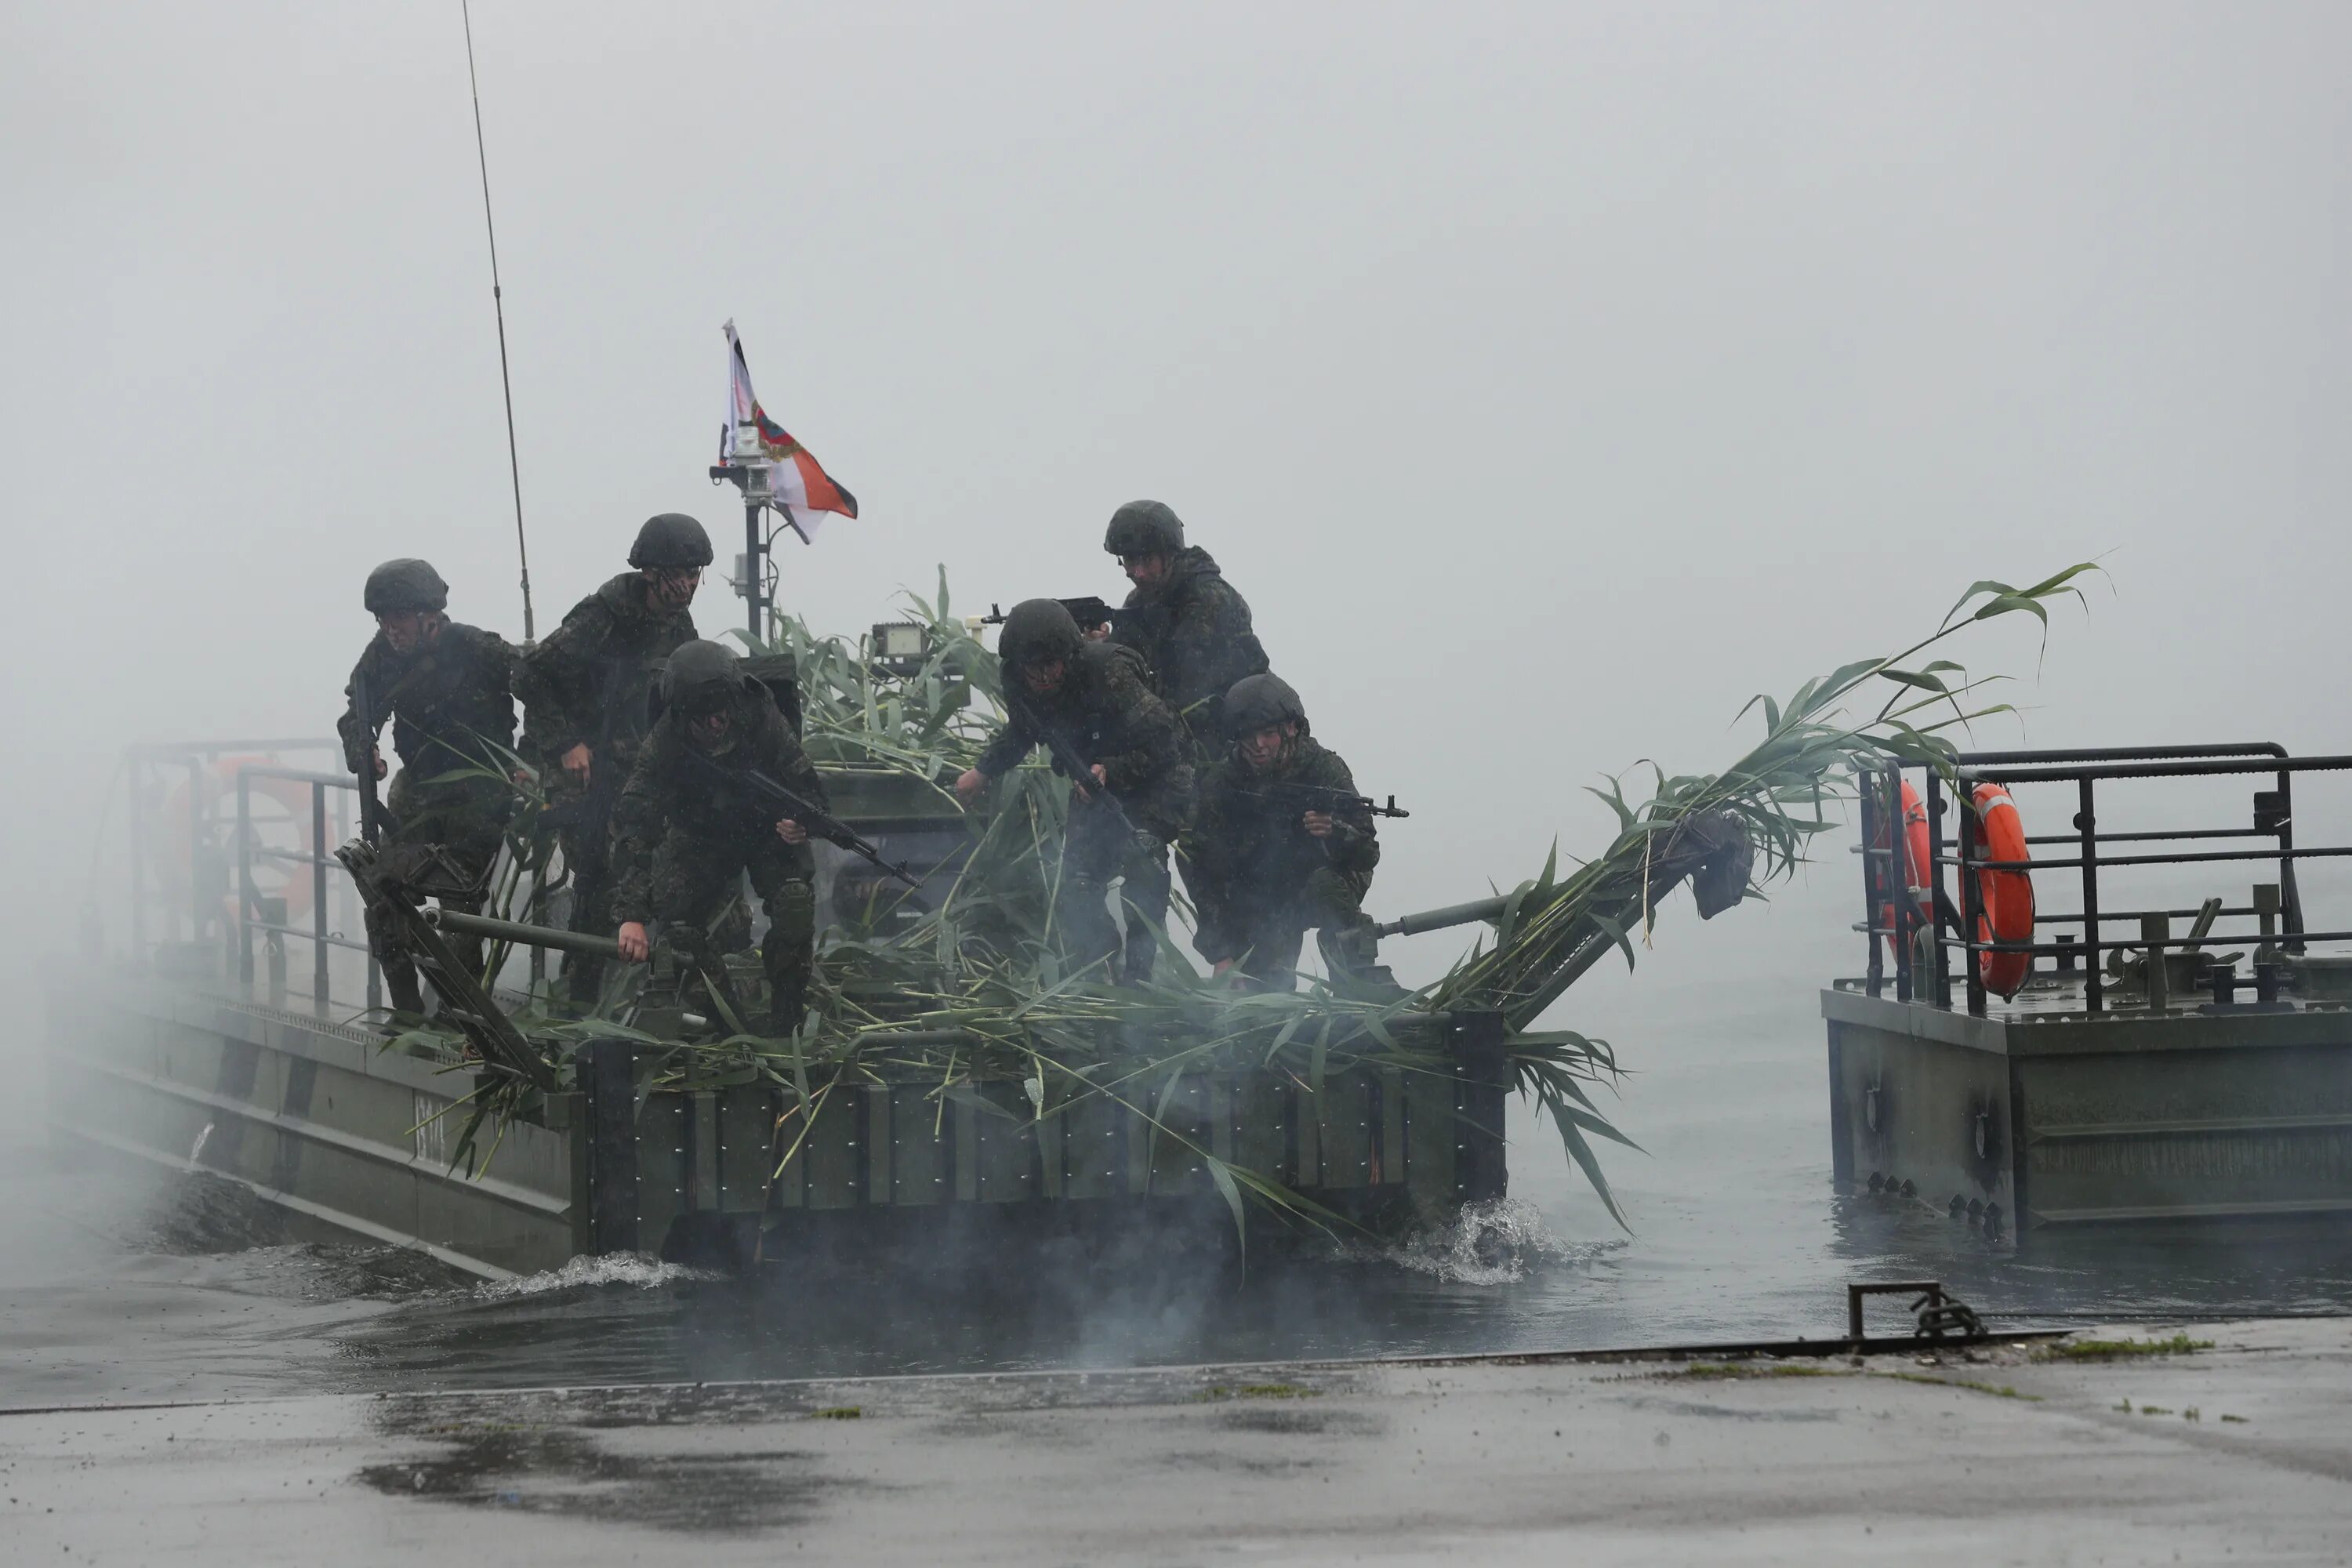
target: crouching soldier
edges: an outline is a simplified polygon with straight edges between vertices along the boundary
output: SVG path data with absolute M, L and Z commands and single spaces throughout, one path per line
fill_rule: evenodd
M 617 806 L 613 900 L 621 954 L 631 963 L 650 956 L 652 921 L 680 956 L 715 973 L 720 960 L 709 926 L 727 911 L 746 872 L 771 921 L 761 952 L 772 999 L 767 1027 L 776 1035 L 797 1031 L 804 1018 L 815 935 L 814 862 L 805 825 L 793 819 L 764 785 L 780 785 L 820 811 L 828 806 L 823 784 L 767 687 L 746 675 L 735 652 L 719 645 L 697 639 L 671 653 L 661 684 L 666 710 L 646 737 Z
M 525 739 L 546 765 L 545 784 L 571 886 L 571 930 L 601 934 L 613 929 L 611 842 L 614 809 L 650 722 L 652 685 L 666 657 L 698 636 L 689 607 L 714 551 L 699 521 L 679 512 L 653 516 L 641 527 L 627 560 L 632 570 L 613 578 L 576 604 L 555 631 L 523 656 L 517 688 L 525 703 Z M 593 1005 L 602 989 L 603 960 L 573 954 L 564 963 L 565 986 L 575 1007 Z
M 381 780 L 388 770 L 378 745 L 378 731 L 389 718 L 401 770 L 391 783 L 386 805 L 391 822 L 380 849 L 407 851 L 386 863 L 436 884 L 433 889 L 445 908 L 476 913 L 515 797 L 504 763 L 514 737 L 513 648 L 493 633 L 448 619 L 446 584 L 426 561 L 403 558 L 380 564 L 366 579 L 363 602 L 380 627 L 354 667 L 338 728 L 349 766 Z M 417 971 L 371 909 L 366 921 L 370 944 L 381 965 L 393 1007 L 416 1014 L 425 1008 Z M 478 975 L 484 957 L 479 941 L 451 941 L 457 957 Z M 425 872 L 430 847 L 442 850 L 439 876 Z
M 1067 608 L 1054 599 L 1034 599 L 1017 605 L 1005 618 L 999 647 L 1009 721 L 972 768 L 957 779 L 957 794 L 968 805 L 1041 744 L 1075 785 L 1065 848 L 1062 920 L 1080 964 L 1116 959 L 1110 978 L 1139 983 L 1151 974 L 1170 897 L 1169 844 L 1186 824 L 1194 776 L 1176 716 L 1151 689 L 1140 658 L 1123 645 L 1085 639 Z M 1106 902 L 1108 885 L 1123 878 L 1123 900 L 1132 913 L 1123 940 Z
M 1378 963 L 1375 927 L 1360 907 L 1380 856 L 1372 816 L 1353 805 L 1358 793 L 1346 763 L 1313 739 L 1301 700 L 1291 686 L 1269 673 L 1239 680 L 1223 700 L 1223 724 L 1235 737 L 1227 758 L 1212 767 L 1202 783 L 1195 826 L 1184 843 L 1188 885 L 1201 921 L 1194 945 L 1221 975 L 1235 969 L 1252 980 L 1285 989 L 1291 987 L 1306 929 L 1316 929 L 1328 971 L 1339 984 L 1388 993 L 1396 987 L 1392 975 Z

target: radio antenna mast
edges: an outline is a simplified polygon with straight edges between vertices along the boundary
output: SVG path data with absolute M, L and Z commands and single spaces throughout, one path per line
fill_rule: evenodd
M 489 186 L 470 26 L 469 0 L 461 0 L 477 142 L 491 268 L 514 503 L 522 599 L 524 642 L 536 641 L 520 490 L 506 335 L 503 321 L 502 292 L 499 282 Z

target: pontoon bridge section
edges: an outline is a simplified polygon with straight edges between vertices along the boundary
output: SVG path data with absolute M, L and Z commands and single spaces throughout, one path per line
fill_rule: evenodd
M 122 761 L 130 823 L 127 877 L 91 887 L 79 951 L 50 967 L 46 1052 L 49 1123 L 62 1141 L 174 1173 L 199 1172 L 236 1184 L 287 1215 L 299 1232 L 415 1247 L 485 1276 L 552 1268 L 581 1253 L 702 1247 L 730 1258 L 975 1232 L 1115 1232 L 1192 1215 L 1231 1233 L 1224 1204 L 1193 1156 L 1116 1105 L 1033 1121 L 1015 1084 L 986 1085 L 951 1105 L 917 1086 L 875 1086 L 837 1097 L 786 1144 L 783 1092 L 754 1084 L 696 1093 L 643 1092 L 631 1046 L 608 1041 L 589 1050 L 570 1087 L 506 1128 L 486 1173 L 471 1175 L 451 1157 L 478 1079 L 465 1057 L 388 1050 L 373 1012 L 383 1000 L 352 883 L 333 853 L 355 826 L 355 789 L 331 742 L 272 740 L 134 747 Z M 1189 1074 L 1156 1110 L 1197 1147 L 1271 1176 L 1333 1211 L 1389 1224 L 1503 1192 L 1504 1056 L 1498 1016 L 1417 1019 L 1454 1064 L 1445 1075 L 1333 1070 L 1318 1094 L 1279 1071 Z M 962 818 L 940 792 L 897 774 L 827 770 L 835 808 L 898 858 L 940 866 L 968 841 Z M 863 864 L 820 845 L 820 910 L 864 902 Z M 544 952 L 519 950 L 500 976 L 509 1005 L 545 974 Z
M 1883 769 L 1864 776 L 1862 800 L 1865 972 L 1824 989 L 1834 1173 L 1840 1184 L 1922 1202 L 1995 1234 L 2021 1240 L 2060 1227 L 2125 1224 L 2342 1219 L 2352 1208 L 2352 958 L 2327 949 L 2352 942 L 2352 929 L 2313 929 L 2296 873 L 2352 853 L 2297 837 L 2294 795 L 2352 773 L 2352 757 L 2294 758 L 2273 743 L 2066 751 L 1979 752 L 1958 759 L 1958 798 L 1935 769 Z M 2039 897 L 2031 940 L 1999 942 L 1982 929 L 1975 870 L 2030 870 Z M 1990 860 L 1969 796 L 1980 783 L 2010 791 L 2027 826 L 2030 862 Z M 1877 891 L 1890 876 L 1907 883 L 1901 834 L 1906 773 L 1926 809 L 1933 883 L 1891 901 Z M 2032 970 L 2014 997 L 1990 996 L 1981 979 L 1985 953 L 2027 952 Z

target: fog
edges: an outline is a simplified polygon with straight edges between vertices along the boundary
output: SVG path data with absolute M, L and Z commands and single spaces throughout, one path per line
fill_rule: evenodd
M 474 13 L 539 627 L 614 570 L 646 514 L 692 510 L 728 545 L 740 511 L 706 481 L 721 410 L 723 320 L 740 323 L 761 397 L 865 505 L 782 560 L 782 601 L 822 628 L 854 634 L 946 566 L 961 606 L 1123 588 L 1100 531 L 1119 501 L 1166 499 L 1251 600 L 1270 652 L 1366 789 L 1403 797 L 1371 900 L 1382 914 L 1475 896 L 1607 837 L 1611 818 L 1581 787 L 1643 760 L 1710 772 L 1743 750 L 1742 701 L 1924 634 L 1969 583 L 2102 562 L 2087 606 L 1973 639 L 1963 657 L 2020 679 L 1982 740 L 2049 744 L 2273 737 L 2299 751 L 2347 751 L 2334 669 L 2352 479 L 2346 138 L 2352 17 L 2329 5 L 1281 7 L 529 6 L 483 0 Z M 450 579 L 457 617 L 521 634 L 499 368 L 458 8 L 455 6 L 11 6 L 0 28 L 0 288 L 8 304 L 0 458 L 13 577 L 1 785 L 17 961 L 55 943 L 42 919 L 79 905 L 103 782 L 125 741 L 328 731 L 368 623 L 359 584 L 379 559 L 421 553 Z M 1635 985 L 1598 982 L 1592 1005 L 1622 1020 L 1677 984 L 1853 970 L 1851 862 L 1839 845 L 1799 887 L 1702 930 L 1677 908 Z M 1407 978 L 1428 978 L 1459 945 L 1444 935 L 1397 947 Z M 741 618 L 715 581 L 696 606 L 706 630 Z

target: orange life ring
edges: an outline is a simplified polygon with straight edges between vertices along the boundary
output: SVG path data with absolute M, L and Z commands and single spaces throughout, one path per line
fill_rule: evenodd
M 1905 889 L 1931 887 L 1931 853 L 1927 812 L 1922 798 L 1907 779 L 1901 784 L 1901 805 L 1905 853 Z M 1896 905 L 1884 880 L 1889 861 L 1882 859 L 1874 863 L 1873 883 L 1878 905 L 1877 925 L 1890 933 L 1887 939 L 1891 953 L 1899 946 L 1896 935 Z M 1882 822 L 1875 847 L 1887 848 L 1890 836 L 1885 824 Z
M 159 884 L 164 898 L 184 908 L 193 888 L 194 852 L 189 784 L 194 782 L 217 839 L 206 847 L 225 858 L 228 882 L 221 913 L 225 922 L 236 924 L 238 898 L 234 844 L 238 776 L 246 768 L 278 765 L 272 756 L 220 757 L 179 781 L 159 804 L 150 841 L 160 852 Z M 311 832 L 311 785 L 295 780 L 257 776 L 247 783 L 250 822 L 257 847 L 282 851 L 282 855 L 257 855 L 252 862 L 257 896 L 281 896 L 287 900 L 287 923 L 299 926 L 310 916 L 313 878 L 306 861 L 320 852 Z
M 2033 890 L 2028 870 L 1973 869 L 1979 912 L 1977 928 L 1978 942 L 2027 942 L 2032 939 L 2036 926 Z M 1974 786 L 1969 801 L 1977 815 L 1985 858 L 1997 862 L 2025 862 L 2031 858 L 2020 815 L 2010 794 L 1999 785 L 1984 782 Z M 2014 996 L 2032 969 L 2032 955 L 2024 952 L 1984 952 L 1979 954 L 1979 973 L 1985 989 L 2004 998 Z

